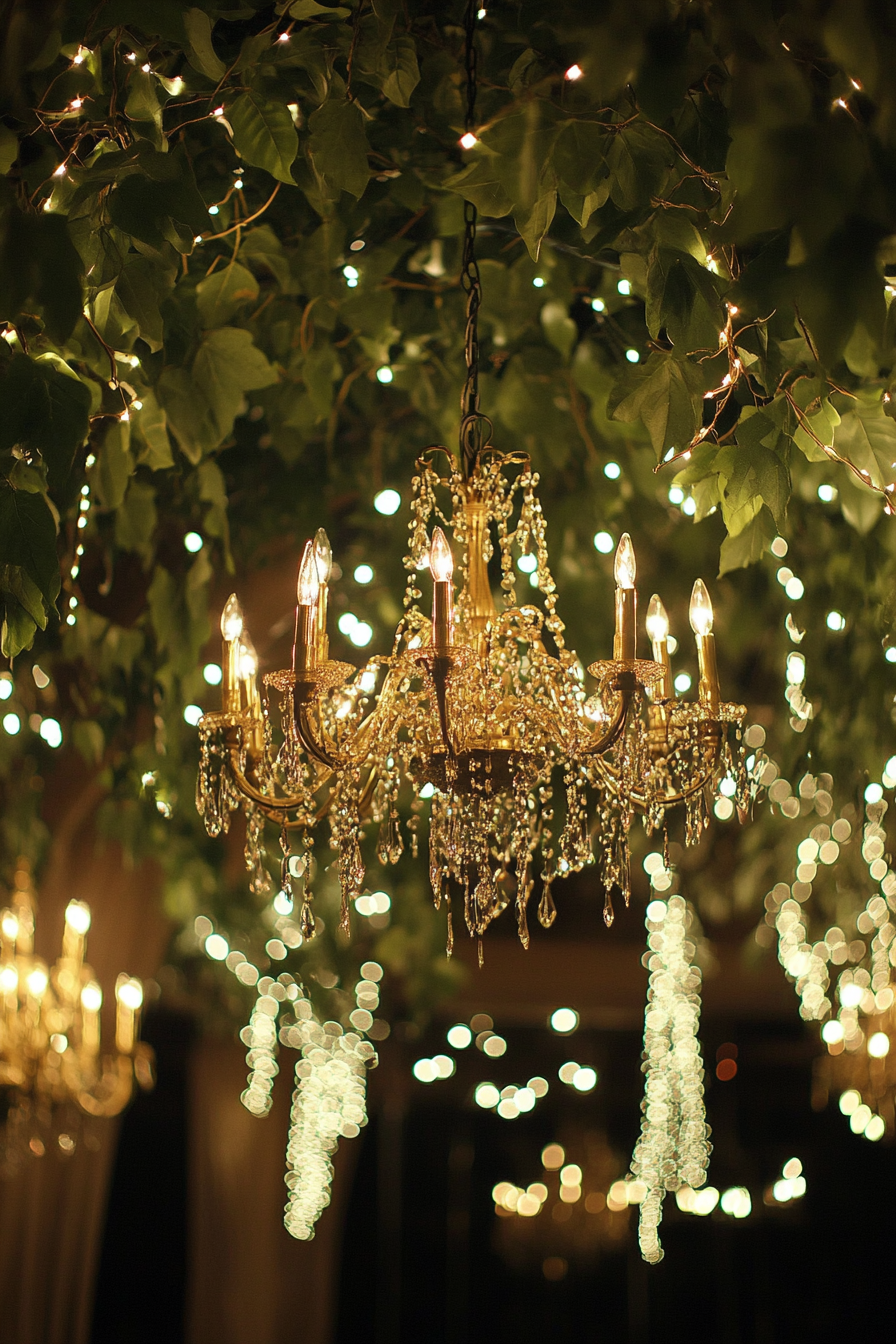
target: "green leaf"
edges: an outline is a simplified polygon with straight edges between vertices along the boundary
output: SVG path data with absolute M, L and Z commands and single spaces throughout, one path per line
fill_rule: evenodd
M 817 410 L 805 416 L 806 427 L 800 421 L 792 436 L 793 442 L 810 462 L 828 462 L 832 460 L 812 435 L 820 439 L 822 444 L 833 446 L 836 433 L 841 421 L 838 412 L 827 399 L 823 399 Z
M 476 161 L 443 182 L 444 188 L 472 202 L 481 214 L 496 218 L 510 214 L 513 209 L 513 202 L 505 189 L 496 156 L 484 153 Z
M 125 106 L 125 115 L 137 125 L 138 134 L 152 143 L 156 149 L 162 150 L 164 143 L 162 128 L 162 110 L 158 99 L 156 82 L 151 74 L 138 69 L 131 73 L 128 83 L 128 96 Z
M 324 181 L 328 189 L 336 194 L 343 190 L 358 198 L 364 194 L 370 175 L 367 158 L 368 146 L 361 113 L 357 106 L 338 96 L 331 98 L 313 113 L 309 119 L 308 155 L 315 174 Z
M 187 53 L 190 64 L 200 73 L 217 85 L 226 75 L 226 67 L 217 55 L 212 44 L 212 21 L 209 15 L 202 10 L 195 8 L 191 8 L 184 11 L 183 22 L 187 40 Z
M 83 302 L 81 259 L 69 235 L 65 219 L 53 214 L 26 215 L 14 204 L 9 204 L 0 223 L 0 319 L 15 322 L 25 309 L 33 313 L 32 303 L 42 310 L 47 331 L 53 340 L 63 342 L 69 337 L 82 312 Z
M 123 550 L 135 552 L 147 563 L 151 560 L 153 552 L 152 540 L 157 526 L 156 492 L 152 486 L 144 482 L 132 480 L 122 503 L 115 513 L 115 543 Z
M 278 181 L 294 185 L 291 168 L 298 150 L 298 137 L 290 113 L 285 105 L 265 98 L 250 88 L 237 97 L 227 110 L 227 116 L 233 128 L 233 140 L 236 151 L 247 163 L 266 170 Z
M 192 238 L 208 226 L 207 208 L 197 189 L 190 164 L 182 149 L 178 148 L 166 154 L 144 151 L 140 159 L 141 172 L 132 173 L 120 180 L 108 199 L 109 218 L 125 233 L 159 251 L 164 251 L 166 241 L 181 251 L 192 250 Z
M 10 596 L 17 600 L 36 629 L 45 629 L 47 624 L 47 612 L 40 589 L 23 567 L 12 565 L 1 565 L 0 570 L 0 591 L 6 598 Z
M 105 745 L 105 737 L 101 725 L 93 720 L 76 719 L 72 726 L 72 742 L 86 764 L 97 767 L 102 761 Z
M 0 403 L 3 407 L 3 415 L 0 419 L 0 451 L 7 451 L 17 445 L 40 454 L 46 464 L 50 483 L 54 489 L 61 487 L 68 477 L 75 452 L 87 438 L 90 395 L 87 388 L 57 356 L 44 356 L 35 361 L 23 354 L 16 354 L 8 365 L 0 387 Z
M 635 122 L 614 134 L 606 154 L 606 164 L 611 182 L 610 197 L 623 211 L 632 211 L 647 205 L 658 191 L 674 158 L 670 145 L 659 133 L 639 122 Z
M 165 369 L 157 385 L 157 392 L 181 451 L 194 464 L 230 434 L 235 418 L 243 407 L 243 392 L 269 386 L 277 381 L 277 372 L 253 343 L 250 332 L 240 328 L 224 327 L 207 332 L 194 359 L 191 373 L 181 368 Z
M 564 360 L 568 362 L 579 333 L 575 323 L 569 316 L 566 306 L 558 301 L 552 301 L 545 304 L 541 311 L 540 317 L 543 330 L 548 341 L 560 353 Z
M 605 129 L 594 121 L 568 121 L 561 129 L 553 148 L 552 162 L 560 180 L 576 194 L 584 197 L 595 192 L 600 184 L 608 178 L 605 156 L 610 139 Z
M 290 292 L 292 288 L 289 263 L 281 242 L 269 225 L 261 225 L 248 232 L 240 245 L 239 258 L 246 264 L 264 266 L 273 275 L 284 292 Z
M 110 510 L 118 509 L 124 499 L 129 479 L 135 468 L 134 461 L 130 451 L 130 423 L 116 418 L 109 421 L 103 440 L 97 451 L 95 464 L 89 469 L 88 478 L 100 504 Z
M 377 70 L 378 84 L 386 98 L 395 105 L 401 107 L 408 107 L 412 93 L 419 83 L 420 75 L 414 41 L 406 34 L 394 35 L 387 45 Z
M 646 316 L 649 331 L 655 339 L 664 327 L 678 355 L 699 350 L 716 350 L 719 345 L 719 333 L 725 324 L 725 317 L 714 277 L 689 254 L 672 248 L 659 248 L 648 274 Z
M 514 221 L 521 236 L 525 242 L 532 260 L 537 261 L 540 254 L 541 244 L 550 227 L 556 208 L 557 194 L 556 190 L 551 190 L 538 198 L 530 210 L 524 213 L 516 212 Z
M 132 445 L 136 440 L 138 465 L 145 466 L 152 471 L 169 469 L 175 465 L 167 430 L 167 423 L 164 411 L 159 404 L 153 391 L 148 390 L 141 393 L 142 409 L 138 412 L 132 412 Z
M 745 567 L 761 559 L 768 551 L 769 544 L 774 538 L 777 531 L 772 516 L 767 508 L 761 508 L 751 522 L 736 535 L 726 537 L 721 546 L 718 577 L 737 569 Z
M 224 325 L 246 303 L 258 299 L 259 285 L 253 274 L 245 267 L 236 263 L 230 263 L 203 279 L 197 286 L 197 304 L 204 327 L 214 327 Z
M 116 283 L 115 292 L 124 310 L 137 326 L 140 337 L 154 353 L 162 348 L 164 336 L 164 325 L 160 310 L 161 303 L 174 286 L 174 271 L 161 267 L 154 258 L 130 255 Z
M 668 448 L 683 449 L 691 441 L 701 422 L 703 393 L 705 388 L 702 372 L 698 366 L 676 358 L 669 352 L 652 352 L 645 364 L 632 367 L 624 374 L 613 388 L 608 404 L 608 413 L 611 418 L 629 423 L 641 420 L 648 432 L 659 460 Z
M 833 438 L 833 446 L 840 455 L 849 459 L 855 467 L 864 473 L 871 484 L 882 488 L 892 483 L 896 476 L 893 465 L 896 460 L 896 423 L 885 414 L 880 398 L 875 395 L 873 400 L 859 400 L 853 403 L 856 408 L 844 414 Z
M 17 489 L 12 481 L 0 481 L 0 564 L 22 572 L 41 595 L 45 625 L 59 592 L 60 578 L 56 546 L 56 521 L 46 497 L 38 493 Z M 4 655 L 13 657 L 12 645 L 18 643 L 16 650 L 30 646 L 36 624 L 20 601 L 18 593 L 32 592 L 21 579 L 12 594 L 16 606 L 27 618 L 27 623 L 19 616 L 15 616 L 8 630 L 4 629 Z M 8 605 L 6 623 L 11 619 Z
M 9 172 L 18 155 L 18 138 L 14 132 L 4 125 L 0 125 L 0 174 L 5 175 Z
M 331 6 L 319 4 L 314 0 L 295 0 L 289 7 L 289 13 L 292 18 L 302 21 L 312 19 L 325 19 L 344 18 L 348 17 L 351 11 L 347 8 L 339 6 Z
M 724 480 L 722 508 L 729 534 L 736 535 L 755 517 L 763 502 L 767 505 L 779 530 L 783 528 L 786 509 L 790 494 L 790 477 L 785 461 L 777 449 L 785 440 L 780 428 L 765 411 L 759 411 L 748 407 L 743 410 L 737 426 L 737 444 L 720 450 L 716 459 L 717 470 Z

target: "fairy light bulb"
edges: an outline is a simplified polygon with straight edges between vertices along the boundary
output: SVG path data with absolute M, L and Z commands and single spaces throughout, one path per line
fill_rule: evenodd
M 630 535 L 626 532 L 622 536 L 617 547 L 614 563 L 614 576 L 617 587 L 625 589 L 631 589 L 635 587 L 636 575 L 636 562 L 634 549 Z
M 436 527 L 433 533 L 430 551 L 430 567 L 433 579 L 437 582 L 447 582 L 452 578 L 454 566 L 453 557 L 449 544 L 441 527 Z
M 314 543 L 308 541 L 305 547 L 298 574 L 297 589 L 297 598 L 300 606 L 312 606 L 316 602 L 320 588 L 320 579 L 316 559 Z
M 314 557 L 318 578 L 321 585 L 328 584 L 332 568 L 332 548 L 324 528 L 319 528 L 315 534 L 314 543 Z
M 244 621 L 242 609 L 235 593 L 228 598 L 223 610 L 221 620 L 221 632 L 223 637 L 228 643 L 238 640 L 243 631 Z
M 99 984 L 95 982 L 90 982 L 83 987 L 80 997 L 82 1006 L 87 1012 L 96 1013 L 101 1009 L 103 1000 L 102 990 Z
M 699 577 L 695 582 L 692 591 L 689 608 L 689 619 L 692 630 L 697 636 L 706 636 L 712 632 L 713 620 L 713 610 L 711 600 L 705 584 Z
M 663 602 L 657 594 L 653 594 L 648 605 L 645 624 L 648 636 L 652 643 L 658 643 L 668 638 L 670 626 L 668 615 Z

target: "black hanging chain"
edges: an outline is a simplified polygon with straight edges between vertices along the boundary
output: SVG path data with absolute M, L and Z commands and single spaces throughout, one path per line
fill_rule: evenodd
M 466 374 L 461 401 L 460 451 L 463 474 L 466 480 L 472 475 L 482 443 L 482 423 L 478 386 L 479 361 L 478 315 L 481 304 L 481 281 L 475 250 L 477 211 L 473 202 L 464 201 L 464 235 L 461 274 L 461 285 L 466 295 L 466 316 L 464 354 Z M 464 54 L 466 85 L 465 132 L 473 132 L 477 91 L 477 50 L 475 40 L 475 30 L 479 0 L 467 0 L 464 18 L 465 41 Z

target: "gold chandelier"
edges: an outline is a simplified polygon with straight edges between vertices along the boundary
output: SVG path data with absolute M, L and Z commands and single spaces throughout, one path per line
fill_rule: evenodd
M 480 411 L 478 386 L 480 279 L 474 252 L 476 209 L 467 202 L 461 282 L 466 294 L 465 364 L 458 455 L 433 446 L 418 459 L 413 484 L 404 609 L 389 655 L 371 657 L 361 670 L 328 657 L 327 614 L 332 555 L 323 529 L 306 546 L 299 566 L 293 666 L 264 674 L 265 701 L 258 690 L 258 662 L 235 594 L 223 608 L 222 709 L 201 718 L 197 806 L 212 836 L 228 828 L 232 812 L 242 807 L 247 821 L 246 861 L 257 894 L 268 890 L 262 843 L 265 818 L 279 824 L 283 854 L 278 929 L 289 947 L 313 934 L 314 833 L 326 818 L 342 881 L 341 928 L 349 931 L 349 900 L 361 893 L 366 869 L 360 845 L 369 825 L 379 827 L 375 850 L 382 864 L 397 863 L 407 842 L 415 855 L 423 806 L 429 804 L 429 869 L 435 902 L 448 905 L 448 947 L 452 946 L 451 904 L 461 898 L 468 932 L 477 936 L 512 902 L 523 944 L 528 945 L 527 911 L 540 862 L 539 920 L 548 928 L 554 921 L 553 881 L 593 862 L 595 839 L 605 892 L 604 920 L 613 922 L 612 888 L 630 893 L 628 832 L 637 814 L 651 831 L 664 828 L 671 808 L 685 806 L 687 843 L 694 843 L 707 823 L 706 792 L 723 773 L 743 819 L 749 795 L 741 751 L 732 752 L 726 735 L 732 724 L 739 742 L 745 707 L 720 701 L 709 593 L 698 578 L 689 604 L 700 668 L 699 699 L 689 705 L 672 697 L 667 614 L 658 595 L 650 598 L 646 622 L 652 657 L 637 657 L 636 561 L 631 538 L 623 534 L 615 558 L 615 634 L 613 656 L 589 666 L 596 688 L 586 692 L 582 664 L 565 642 L 549 560 L 536 474 L 525 452 L 500 453 L 490 445 L 491 424 Z M 517 601 L 515 558 L 527 555 L 544 607 Z M 472 134 L 475 93 L 474 10 L 467 5 L 467 133 Z M 432 581 L 432 612 L 425 612 L 417 576 L 428 568 Z M 454 592 L 455 564 L 448 533 L 461 557 L 459 593 Z M 294 882 L 301 891 L 301 917 L 292 920 Z M 411 805 L 405 835 L 399 810 L 402 801 Z M 299 833 L 302 851 L 291 854 L 290 831 Z M 501 592 L 495 602 L 490 566 Z
M 86 936 L 92 919 L 87 904 L 73 899 L 66 908 L 61 954 L 52 968 L 34 954 L 35 898 L 29 865 L 20 858 L 15 874 L 9 906 L 0 911 L 0 1096 L 5 1108 L 5 1129 L 1 1142 L 9 1158 L 28 1143 L 37 1154 L 44 1150 L 38 1131 L 49 1126 L 55 1110 L 71 1103 L 91 1118 L 117 1116 L 130 1101 L 136 1084 L 144 1088 L 152 1087 L 152 1050 L 138 1040 L 143 991 L 141 981 L 122 973 L 117 979 L 114 1054 L 101 1054 L 101 1015 L 103 993 L 91 967 L 85 962 Z M 75 1146 L 70 1135 L 59 1135 L 61 1146 Z

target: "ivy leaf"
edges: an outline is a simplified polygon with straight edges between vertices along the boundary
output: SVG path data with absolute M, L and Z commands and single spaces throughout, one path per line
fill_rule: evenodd
M 109 420 L 103 441 L 96 454 L 96 463 L 88 470 L 88 478 L 100 504 L 110 510 L 118 509 L 124 499 L 129 479 L 135 468 L 134 460 L 130 451 L 130 423 L 116 418 Z
M 209 275 L 196 286 L 197 304 L 202 322 L 205 327 L 222 326 L 233 316 L 244 303 L 256 300 L 259 293 L 259 285 L 253 274 L 245 267 L 235 262 Z
M 124 310 L 137 326 L 140 337 L 154 353 L 162 348 L 164 333 L 160 305 L 173 287 L 174 271 L 160 266 L 153 258 L 131 255 L 128 259 L 115 285 L 115 293 Z
M 594 192 L 607 177 L 605 157 L 610 138 L 604 128 L 595 122 L 574 120 L 566 123 L 561 129 L 553 148 L 552 161 L 559 178 L 576 194 L 585 197 Z
M 227 115 L 233 129 L 233 143 L 238 154 L 250 165 L 264 169 L 280 182 L 294 184 L 291 168 L 298 151 L 298 137 L 290 113 L 284 104 L 264 98 L 252 88 L 238 96 L 228 108 Z
M 842 514 L 847 523 L 862 536 L 866 535 L 878 524 L 882 511 L 882 502 L 880 496 L 859 484 L 849 473 L 839 483 L 839 501 Z
M 226 67 L 217 55 L 212 44 L 212 21 L 209 15 L 202 10 L 196 8 L 186 9 L 183 15 L 184 28 L 187 39 L 187 56 L 190 64 L 200 73 L 216 84 L 222 80 L 226 73 Z
M 162 111 L 157 94 L 157 86 L 151 74 L 138 69 L 132 72 L 128 84 L 128 96 L 125 106 L 125 115 L 136 124 L 137 133 L 151 142 L 156 149 L 161 150 L 163 144 L 162 121 Z
M 239 251 L 240 260 L 248 264 L 262 265 L 273 274 L 284 293 L 292 289 L 289 263 L 281 242 L 268 225 L 261 225 L 248 233 L 244 238 Z
M 541 311 L 540 317 L 543 330 L 548 341 L 560 354 L 567 363 L 578 336 L 578 329 L 575 323 L 569 316 L 566 306 L 556 301 L 552 301 L 545 304 Z
M 8 658 L 15 657 L 22 649 L 30 647 L 37 628 L 45 628 L 59 591 L 60 579 L 56 548 L 56 521 L 47 500 L 42 494 L 17 489 L 12 481 L 0 481 L 0 595 L 5 603 L 0 650 Z M 30 613 L 39 611 L 39 619 Z M 40 598 L 39 608 L 35 589 Z
M 152 540 L 157 524 L 156 493 L 154 488 L 146 482 L 132 480 L 122 503 L 116 510 L 114 529 L 116 545 L 126 551 L 136 552 L 147 564 L 151 559 L 153 552 Z
M 531 258 L 535 262 L 539 258 L 542 241 L 549 229 L 556 210 L 557 190 L 551 190 L 538 198 L 532 208 L 524 213 L 516 212 L 514 220 L 520 235 L 525 242 Z
M 726 536 L 721 547 L 718 577 L 737 569 L 744 568 L 760 559 L 767 553 L 769 545 L 777 533 L 774 521 L 769 510 L 763 506 L 750 523 L 734 536 Z
M 719 333 L 725 322 L 720 299 L 713 276 L 688 253 L 671 248 L 660 247 L 648 271 L 646 318 L 649 331 L 655 339 L 663 327 L 679 354 L 708 349 L 717 350 Z
M 880 399 L 876 397 L 872 402 L 859 399 L 854 404 L 855 408 L 846 412 L 836 430 L 833 441 L 837 452 L 851 461 L 856 468 L 864 473 L 871 484 L 881 488 L 892 483 L 896 476 L 896 423 L 886 415 Z
M 348 17 L 351 11 L 346 7 L 322 5 L 313 0 L 296 0 L 288 9 L 291 17 L 300 21 L 312 19 L 342 19 Z
M 820 439 L 822 444 L 833 445 L 841 419 L 836 409 L 828 399 L 822 399 L 818 409 L 812 413 L 805 415 L 805 425 L 800 421 L 792 436 L 793 442 L 810 462 L 830 462 L 829 456 L 812 435 Z
M 9 203 L 0 224 L 0 318 L 13 323 L 32 301 L 42 310 L 47 331 L 53 340 L 62 343 L 69 337 L 82 312 L 83 304 L 81 259 L 68 233 L 65 219 L 58 215 L 43 213 L 37 216 L 27 216 L 13 203 Z
M 611 182 L 610 197 L 623 211 L 632 211 L 647 205 L 658 191 L 673 160 L 670 145 L 659 133 L 639 122 L 635 122 L 614 134 L 606 154 L 606 165 Z
M 206 206 L 196 187 L 191 166 L 182 150 L 178 149 L 165 154 L 146 151 L 140 157 L 141 171 L 131 173 L 121 179 L 108 198 L 108 213 L 114 224 L 123 231 L 160 252 L 164 252 L 166 241 L 181 251 L 191 251 L 193 237 L 208 225 L 208 216 Z
M 165 413 L 152 390 L 141 391 L 142 408 L 138 414 L 132 418 L 132 443 L 136 440 L 138 446 L 137 463 L 153 471 L 167 469 L 175 466 L 167 430 L 167 423 Z
M 514 207 L 513 202 L 505 189 L 496 156 L 483 153 L 476 161 L 443 182 L 444 189 L 454 192 L 473 203 L 481 214 L 496 218 L 510 214 Z
M 57 356 L 42 357 L 35 361 L 23 354 L 16 354 L 10 362 L 0 385 L 0 402 L 5 410 L 0 422 L 0 451 L 7 451 L 17 445 L 40 453 L 46 465 L 50 483 L 56 490 L 64 484 L 69 474 L 75 452 L 87 437 L 90 394 L 85 386 Z
M 309 117 L 308 155 L 314 171 L 326 184 L 331 191 L 337 193 L 343 190 L 358 198 L 364 194 L 370 175 L 367 157 L 368 146 L 360 110 L 341 96 L 330 98 Z
M 668 448 L 684 448 L 696 433 L 702 416 L 702 399 L 705 388 L 701 369 L 687 361 L 677 359 L 669 352 L 652 352 L 645 365 L 634 366 L 623 375 L 613 388 L 608 403 L 609 417 L 628 423 L 643 422 L 659 460 Z
M 251 333 L 241 328 L 223 327 L 207 333 L 194 359 L 191 373 L 179 367 L 164 370 L 157 385 L 157 392 L 168 418 L 168 422 L 181 450 L 190 462 L 197 464 L 205 453 L 218 446 L 231 432 L 235 418 L 242 408 L 244 392 L 269 386 L 277 381 L 277 372 L 253 343 Z
M 402 33 L 392 36 L 390 41 L 386 44 L 374 71 L 365 71 L 366 78 L 376 85 L 390 102 L 399 107 L 409 107 L 411 94 L 419 83 L 420 75 L 414 41 L 406 34 Z
M 784 524 L 784 517 L 790 494 L 790 479 L 786 464 L 778 448 L 783 438 L 781 428 L 764 412 L 747 407 L 743 410 L 737 428 L 737 445 L 723 448 L 717 455 L 716 466 L 724 481 L 722 504 L 726 525 L 731 535 L 736 535 L 756 516 L 763 502 L 767 505 L 780 532 Z

